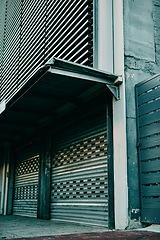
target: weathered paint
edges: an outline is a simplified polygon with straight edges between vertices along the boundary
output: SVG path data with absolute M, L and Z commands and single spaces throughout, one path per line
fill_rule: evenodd
M 42 137 L 41 147 L 40 156 L 40 161 L 39 180 L 39 189 L 38 202 L 38 206 L 37 217 L 42 219 L 46 219 L 46 220 L 50 219 L 50 200 L 51 184 L 50 180 L 51 176 L 51 137 L 48 133 L 48 138 L 46 134 L 43 134 Z
M 125 26 L 125 35 L 127 36 L 127 40 L 125 43 L 125 54 L 131 56 L 135 56 L 137 57 L 146 59 L 150 61 L 154 61 L 155 59 L 154 38 L 153 24 L 152 5 L 152 0 L 124 0 L 125 12 L 124 10 Z
M 145 0 L 147 1 L 139 0 L 124 0 L 124 28 L 125 72 L 126 97 L 127 133 L 128 171 L 129 197 L 129 220 L 130 222 L 129 226 L 132 227 L 138 222 L 140 214 L 139 208 L 140 210 L 139 177 L 138 161 L 137 148 L 136 122 L 135 99 L 135 84 L 149 78 L 152 75 L 159 73 L 160 55 L 160 28 L 159 24 L 160 12 L 160 2 L 156 0 Z

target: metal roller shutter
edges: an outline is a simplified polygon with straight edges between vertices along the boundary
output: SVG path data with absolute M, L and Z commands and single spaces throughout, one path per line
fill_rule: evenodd
M 108 175 L 107 152 L 107 133 L 106 128 L 99 128 L 99 130 L 89 133 L 88 136 L 82 136 L 76 140 L 67 142 L 56 149 L 53 155 L 52 178 L 51 205 L 51 219 L 58 220 L 92 224 L 95 225 L 99 225 L 108 226 Z
M 38 185 L 39 165 L 39 155 L 37 155 L 30 158 L 28 158 L 19 162 L 16 167 L 15 178 L 14 191 L 13 210 L 13 214 L 16 215 L 28 216 L 37 217 L 37 209 L 38 189 Z

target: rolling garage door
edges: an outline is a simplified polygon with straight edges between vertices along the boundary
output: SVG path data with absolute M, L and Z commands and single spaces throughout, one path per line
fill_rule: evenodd
M 106 127 L 99 127 L 99 130 L 91 131 L 87 134 L 73 140 L 69 139 L 65 141 L 64 137 L 62 137 L 63 144 L 57 146 L 53 155 L 52 178 L 51 207 L 51 219 L 58 220 L 82 223 L 94 224 L 99 225 L 108 226 L 108 192 L 107 159 L 107 134 Z
M 20 154 L 18 158 L 15 173 L 14 191 L 13 210 L 13 214 L 16 215 L 28 216 L 37 217 L 37 210 L 38 190 L 38 184 L 39 164 L 39 155 L 31 154 L 30 153 L 30 157 L 26 157 Z

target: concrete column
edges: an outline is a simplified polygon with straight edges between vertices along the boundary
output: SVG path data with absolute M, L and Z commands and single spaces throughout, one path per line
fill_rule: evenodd
M 125 92 L 124 69 L 124 51 L 123 28 L 123 0 L 95 0 L 95 6 L 98 9 L 94 11 L 95 13 L 95 46 L 94 48 L 95 52 L 95 56 L 94 58 L 95 62 L 94 66 L 102 70 L 120 75 L 122 75 L 123 79 L 123 83 L 120 88 L 120 100 L 117 102 L 113 96 L 113 140 L 114 162 L 114 207 L 115 217 L 114 215 L 116 229 L 125 229 L 128 225 L 128 195 L 127 172 L 127 159 L 126 136 L 126 115 Z
M 43 219 L 50 219 L 50 201 L 51 183 L 51 137 L 44 134 L 44 136 L 42 136 L 41 150 L 40 153 L 40 161 L 39 180 L 39 193 L 38 206 L 38 210 L 37 217 Z
M 116 101 L 113 97 L 113 135 L 114 157 L 114 193 L 115 199 L 114 203 L 115 217 L 115 229 L 125 229 L 128 225 L 128 194 L 127 171 L 127 155 L 126 132 L 126 102 L 125 91 L 124 68 L 124 51 L 123 28 L 123 0 L 113 0 L 113 8 L 114 30 L 114 73 L 122 75 L 123 83 L 120 87 L 120 100 Z

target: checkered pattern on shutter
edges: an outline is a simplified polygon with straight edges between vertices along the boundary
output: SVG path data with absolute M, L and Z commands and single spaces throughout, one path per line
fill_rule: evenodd
M 13 214 L 15 215 L 32 216 L 36 217 L 37 215 L 37 209 L 38 189 L 38 183 L 39 163 L 39 156 L 37 155 L 19 163 L 16 168 L 15 175 L 14 193 L 13 210 Z
M 62 146 L 54 152 L 53 156 L 52 175 L 51 209 L 51 218 L 56 220 L 69 221 L 92 224 L 108 226 L 108 181 L 107 148 L 107 141 L 106 128 L 105 130 L 93 134 L 91 133 L 89 137 L 80 139 L 76 143 L 75 141 L 66 146 Z

